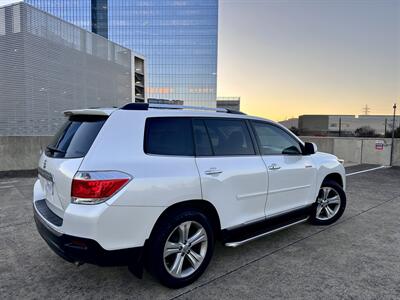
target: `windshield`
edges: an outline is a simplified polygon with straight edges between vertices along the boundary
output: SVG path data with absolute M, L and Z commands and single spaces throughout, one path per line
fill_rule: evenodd
M 68 121 L 62 126 L 55 136 L 53 140 L 46 149 L 46 155 L 50 157 L 59 158 L 77 158 L 84 157 L 87 153 L 94 141 L 107 118 L 104 116 L 98 116 L 78 115 L 69 117 Z

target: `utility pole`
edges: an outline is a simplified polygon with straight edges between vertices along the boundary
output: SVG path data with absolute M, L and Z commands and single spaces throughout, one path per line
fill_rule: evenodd
M 394 165 L 393 164 L 393 160 L 394 146 L 395 128 L 396 109 L 397 107 L 396 102 L 395 104 L 394 102 L 393 109 L 393 115 L 392 132 L 392 140 L 391 147 L 390 162 L 390 166 Z
M 339 131 L 338 134 L 340 138 L 341 136 L 341 117 L 339 117 Z

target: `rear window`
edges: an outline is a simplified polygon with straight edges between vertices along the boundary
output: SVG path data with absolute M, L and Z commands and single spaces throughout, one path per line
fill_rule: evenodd
M 191 120 L 190 118 L 182 118 L 166 117 L 164 118 L 148 118 L 146 122 L 146 135 L 144 147 L 145 153 L 152 154 L 163 155 L 194 156 L 193 138 Z
M 46 155 L 50 157 L 59 158 L 79 158 L 85 156 L 92 145 L 100 130 L 108 118 L 105 116 L 90 116 L 79 115 L 69 117 L 68 121 L 62 126 L 55 136 L 53 140 L 46 149 Z

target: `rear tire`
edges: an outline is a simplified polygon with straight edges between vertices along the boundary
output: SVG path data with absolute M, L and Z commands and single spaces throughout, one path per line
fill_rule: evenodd
M 149 272 L 163 284 L 170 288 L 178 288 L 183 287 L 193 282 L 200 277 L 207 267 L 212 257 L 214 245 L 214 234 L 212 224 L 205 214 L 201 211 L 189 209 L 184 211 L 180 209 L 164 215 L 160 221 L 158 221 L 151 235 L 147 249 L 146 266 Z
M 329 180 L 323 182 L 319 192 L 310 217 L 310 222 L 315 225 L 329 225 L 337 221 L 341 217 L 344 212 L 346 205 L 346 195 L 343 189 L 338 183 L 334 181 Z

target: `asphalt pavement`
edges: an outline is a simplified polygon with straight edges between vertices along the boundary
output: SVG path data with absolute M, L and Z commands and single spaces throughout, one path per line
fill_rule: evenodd
M 32 215 L 32 188 L 35 178 L 0 178 L 0 299 L 47 298 L 81 298 L 184 299 L 376 299 L 400 299 L 400 168 L 386 168 L 347 177 L 348 206 L 341 219 L 331 226 L 323 227 L 301 224 L 236 248 L 227 248 L 217 243 L 213 259 L 205 274 L 194 284 L 178 290 L 169 289 L 162 286 L 145 272 L 143 280 L 137 279 L 124 267 L 99 267 L 87 264 L 78 267 L 64 261 L 51 251 L 36 231 Z M 352 169 L 359 172 L 360 166 Z M 365 165 L 362 170 L 370 167 Z

